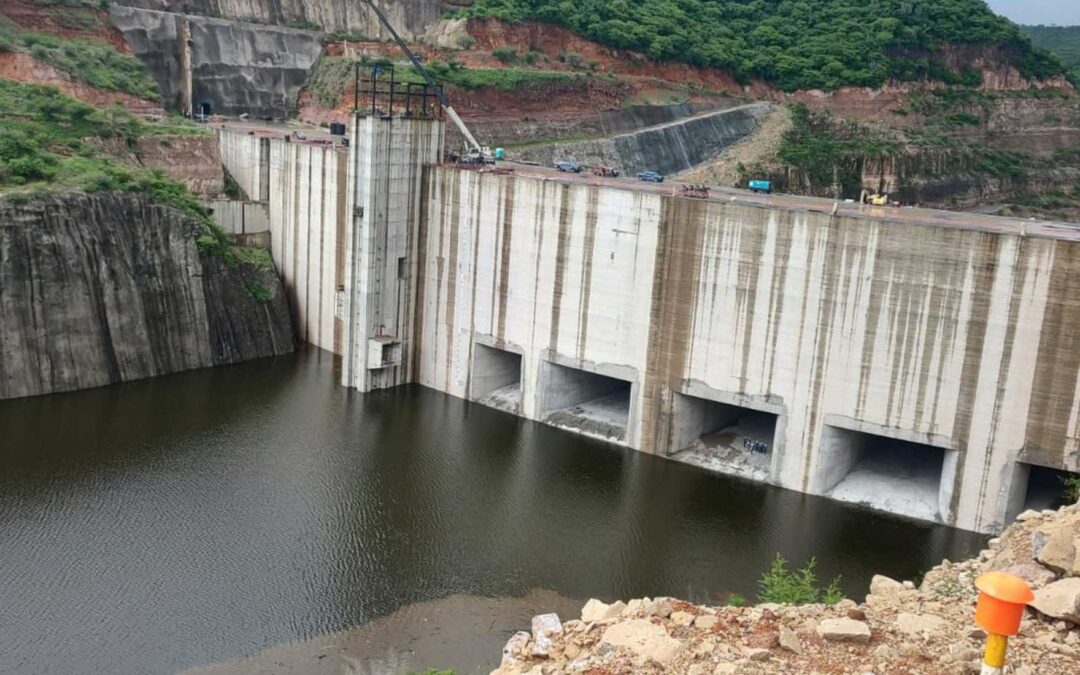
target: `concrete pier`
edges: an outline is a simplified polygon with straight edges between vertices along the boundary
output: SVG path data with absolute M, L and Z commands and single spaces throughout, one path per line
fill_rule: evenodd
M 308 329 L 314 341 L 345 356 L 344 384 L 366 391 L 412 381 L 567 429 L 732 474 L 973 530 L 991 531 L 1046 491 L 1046 471 L 1080 471 L 1080 314 L 1071 295 L 1080 282 L 1080 232 L 1070 226 L 906 209 L 863 208 L 789 197 L 756 197 L 734 192 L 707 201 L 673 197 L 669 188 L 520 171 L 515 175 L 484 174 L 440 165 L 442 123 L 426 120 L 359 118 L 346 170 L 326 179 L 314 149 L 271 150 L 270 183 L 292 197 L 270 198 L 275 257 L 307 326 L 327 321 L 326 288 L 337 286 L 341 340 Z M 241 158 L 259 144 L 241 140 L 222 157 L 251 168 L 261 164 Z M 339 258 L 319 252 L 347 241 L 344 271 L 326 272 Z M 275 183 L 275 176 L 296 175 L 299 182 Z

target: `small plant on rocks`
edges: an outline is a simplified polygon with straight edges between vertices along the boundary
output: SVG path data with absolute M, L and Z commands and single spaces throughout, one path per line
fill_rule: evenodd
M 812 557 L 802 569 L 788 569 L 788 562 L 778 553 L 772 563 L 769 570 L 765 572 L 759 582 L 758 601 L 765 603 L 791 604 L 797 605 L 818 603 L 837 604 L 843 597 L 840 587 L 841 578 L 837 576 L 829 585 L 823 588 L 819 586 L 815 571 L 816 560 Z

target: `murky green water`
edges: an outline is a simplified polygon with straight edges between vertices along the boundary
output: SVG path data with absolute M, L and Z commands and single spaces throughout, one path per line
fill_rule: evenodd
M 83 392 L 0 403 L 0 673 L 169 673 L 193 665 L 252 654 L 268 645 L 307 638 L 374 620 L 404 606 L 457 593 L 499 598 L 546 588 L 575 599 L 673 595 L 706 602 L 737 592 L 751 597 L 759 574 L 777 550 L 794 561 L 816 556 L 823 575 L 843 574 L 848 592 L 861 595 L 874 572 L 910 579 L 944 557 L 955 559 L 975 551 L 983 539 L 973 534 L 897 519 L 817 498 L 743 482 L 592 441 L 413 386 L 366 396 L 339 387 L 332 357 L 315 352 Z M 491 668 L 499 656 L 485 644 L 472 665 Z M 516 626 L 493 626 L 493 645 Z

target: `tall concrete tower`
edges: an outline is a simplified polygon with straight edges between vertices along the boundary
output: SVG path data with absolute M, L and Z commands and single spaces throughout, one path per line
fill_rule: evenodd
M 418 232 L 420 221 L 423 168 L 441 160 L 444 141 L 444 123 L 437 119 L 375 114 L 356 116 L 353 122 L 348 202 L 352 220 L 348 239 L 343 304 L 344 331 L 342 384 L 362 391 L 389 388 L 409 381 L 413 319 L 416 290 Z

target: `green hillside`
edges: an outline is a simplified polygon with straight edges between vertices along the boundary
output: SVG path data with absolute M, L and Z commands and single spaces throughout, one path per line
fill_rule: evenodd
M 532 20 L 561 25 L 585 37 L 610 46 L 638 50 L 657 60 L 673 60 L 725 69 L 742 79 L 761 78 L 786 90 L 817 88 L 831 89 L 845 85 L 881 86 L 887 79 L 912 80 L 927 79 L 978 85 L 978 72 L 951 72 L 935 54 L 946 44 L 999 46 L 1005 58 L 1027 76 L 1040 79 L 1065 72 L 1057 58 L 1035 48 L 1017 26 L 993 13 L 982 0 L 696 0 L 479 0 L 467 11 L 470 16 L 491 16 L 512 22 Z
M 1035 45 L 1048 51 L 1057 56 L 1069 71 L 1070 79 L 1075 83 L 1080 84 L 1080 26 L 1059 27 L 1055 26 L 1021 26 L 1021 30 L 1028 36 Z

